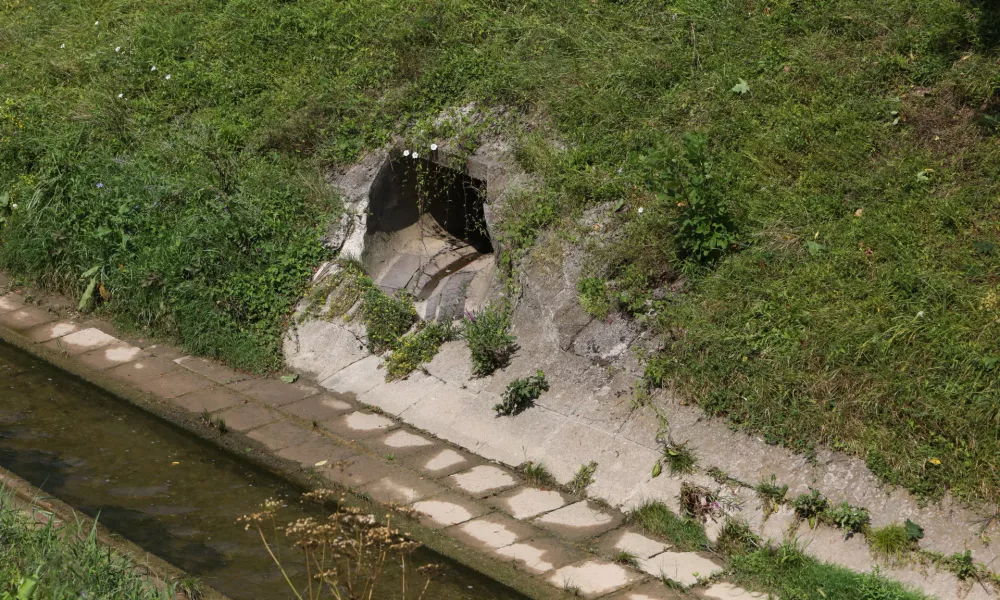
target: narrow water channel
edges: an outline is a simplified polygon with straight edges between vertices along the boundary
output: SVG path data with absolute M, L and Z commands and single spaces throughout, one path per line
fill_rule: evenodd
M 299 502 L 299 490 L 275 476 L 240 461 L 208 443 L 0 341 L 0 465 L 89 516 L 98 516 L 102 524 L 236 600 L 279 599 L 293 597 L 256 535 L 235 522 L 239 516 L 251 513 L 267 498 L 280 498 L 290 506 L 283 514 L 290 521 L 303 516 L 321 516 L 317 509 Z M 426 549 L 420 549 L 413 564 L 441 563 L 446 569 L 436 581 L 428 598 L 451 600 L 524 600 L 524 596 Z M 301 580 L 302 560 L 293 549 L 284 550 L 282 560 Z M 378 598 L 396 598 L 398 573 L 390 573 Z

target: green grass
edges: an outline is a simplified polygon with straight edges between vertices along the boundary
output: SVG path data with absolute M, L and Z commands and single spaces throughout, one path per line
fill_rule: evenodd
M 868 546 L 875 555 L 887 558 L 898 558 L 916 548 L 916 544 L 907 534 L 905 526 L 901 524 L 892 524 L 872 529 L 866 535 Z
M 784 600 L 930 600 L 926 595 L 905 589 L 902 585 L 884 578 L 877 572 L 860 574 L 810 558 L 790 541 L 778 547 L 769 547 L 731 557 L 729 568 L 730 578 L 735 584 L 754 590 L 763 590 L 776 595 Z
M 591 252 L 580 293 L 593 314 L 624 309 L 668 337 L 668 348 L 648 366 L 651 383 L 671 381 L 708 411 L 773 442 L 810 453 L 821 442 L 862 457 L 881 478 L 933 499 L 949 488 L 963 498 L 991 498 L 1000 492 L 1000 405 L 995 399 L 1000 319 L 997 136 L 999 9 L 980 0 L 782 0 L 750 4 L 717 0 L 557 2 L 463 0 L 263 3 L 258 0 L 103 1 L 86 5 L 44 0 L 1 0 L 0 5 L 0 228 L 0 267 L 53 288 L 81 295 L 94 280 L 96 304 L 127 324 L 175 336 L 193 352 L 223 357 L 235 366 L 261 371 L 280 366 L 280 327 L 323 251 L 317 235 L 339 204 L 321 182 L 325 169 L 344 165 L 400 134 L 415 146 L 469 131 L 463 126 L 433 124 L 440 109 L 475 101 L 514 142 L 519 163 L 545 183 L 538 192 L 516 197 L 504 213 L 502 266 L 510 272 L 545 227 L 562 229 L 563 240 L 582 240 L 576 220 L 585 210 L 604 205 L 614 242 Z M 671 162 L 688 133 L 705 135 L 704 159 Z M 655 293 L 684 274 L 683 292 Z M 706 225 L 708 238 L 691 227 L 688 218 Z
M 398 339 L 392 352 L 386 362 L 386 380 L 403 379 L 423 364 L 431 361 L 437 353 L 442 344 L 457 338 L 457 332 L 451 323 L 420 322 L 416 332 L 404 336 Z
M 13 506 L 8 491 L 0 491 L 0 597 L 36 600 L 66 600 L 82 598 L 114 598 L 124 600 L 165 600 L 175 597 L 167 586 L 158 588 L 141 574 L 131 557 L 121 555 L 97 543 L 94 531 L 83 530 L 80 524 L 67 524 L 65 530 L 57 531 L 50 525 L 38 524 Z
M 706 549 L 710 544 L 701 524 L 692 519 L 680 517 L 661 502 L 649 501 L 628 513 L 628 521 L 640 526 L 650 533 L 661 536 L 670 541 L 675 548 L 682 551 L 693 551 Z

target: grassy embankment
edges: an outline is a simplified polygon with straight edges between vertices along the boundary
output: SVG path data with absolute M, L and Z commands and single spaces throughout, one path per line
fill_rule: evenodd
M 65 600 L 83 598 L 112 598 L 124 600 L 168 600 L 175 596 L 170 586 L 157 586 L 141 573 L 131 558 L 120 555 L 98 544 L 95 531 L 88 532 L 73 524 L 68 524 L 59 531 L 50 524 L 39 523 L 12 503 L 9 490 L 0 490 L 0 597 L 21 600 Z
M 968 498 L 990 498 L 1000 490 L 1000 402 L 994 382 L 1000 365 L 997 194 L 998 15 L 992 3 L 969 0 L 856 0 L 733 2 L 728 0 L 521 2 L 455 0 L 273 3 L 199 0 L 67 2 L 4 0 L 0 2 L 0 141 L 1 267 L 79 295 L 95 277 L 94 301 L 126 323 L 176 336 L 193 351 L 220 356 L 239 367 L 265 371 L 279 366 L 279 328 L 322 252 L 317 229 L 338 207 L 320 181 L 321 168 L 348 163 L 398 132 L 429 143 L 438 134 L 429 120 L 443 108 L 468 102 L 509 109 L 501 122 L 518 142 L 519 161 L 546 181 L 540 194 L 521 198 L 503 226 L 511 248 L 529 249 L 541 228 L 557 228 L 571 244 L 585 238 L 574 222 L 585 208 L 608 205 L 615 242 L 594 248 L 585 299 L 593 311 L 625 310 L 670 336 L 671 346 L 649 367 L 652 384 L 673 380 L 703 407 L 773 441 L 806 451 L 823 442 L 863 457 L 881 477 L 932 498 L 949 488 Z M 707 135 L 706 161 L 671 169 L 670 153 L 690 131 Z M 676 220 L 695 206 L 710 235 Z M 653 294 L 684 272 L 686 294 Z M 708 266 L 691 259 L 707 249 Z M 697 182 L 702 164 L 713 179 Z

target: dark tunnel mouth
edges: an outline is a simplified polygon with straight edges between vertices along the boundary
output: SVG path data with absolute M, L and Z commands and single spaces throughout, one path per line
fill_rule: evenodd
M 369 212 L 367 234 L 397 232 L 418 222 L 422 214 L 429 214 L 441 228 L 453 237 L 466 243 L 481 254 L 493 253 L 493 246 L 487 229 L 484 208 L 487 186 L 486 182 L 472 177 L 462 171 L 445 166 L 431 160 L 400 155 L 391 157 L 383 166 L 370 192 Z

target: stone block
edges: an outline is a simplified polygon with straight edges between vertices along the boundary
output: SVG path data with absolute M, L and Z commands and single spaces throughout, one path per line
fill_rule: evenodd
M 7 293 L 9 294 L 0 295 L 0 313 L 5 313 L 19 310 L 25 307 L 24 299 L 21 295 L 14 293 Z
M 219 387 L 213 387 L 196 391 L 174 398 L 173 402 L 194 413 L 214 412 L 246 403 L 244 398 L 225 388 Z
M 167 373 L 177 371 L 180 367 L 173 362 L 159 358 L 143 358 L 111 369 L 107 372 L 110 376 L 136 386 L 141 382 L 156 379 Z
M 457 472 L 466 470 L 479 462 L 478 458 L 473 455 L 446 447 L 436 447 L 426 452 L 403 458 L 406 465 L 432 478 L 446 477 Z
M 65 321 L 47 323 L 31 329 L 22 334 L 34 343 L 44 343 L 76 332 L 81 329 L 77 324 Z
M 320 473 L 328 480 L 339 485 L 350 488 L 356 488 L 370 482 L 379 480 L 392 474 L 392 469 L 382 462 L 370 456 L 364 455 L 359 455 L 354 457 L 336 461 L 319 469 Z
M 274 422 L 280 418 L 265 408 L 254 405 L 243 405 L 221 412 L 218 416 L 223 419 L 229 429 L 244 432 L 269 423 Z
M 420 269 L 422 261 L 422 257 L 412 254 L 403 254 L 398 256 L 378 281 L 377 286 L 385 293 L 390 295 L 401 289 L 405 289 L 407 284 L 416 272 Z
M 320 422 L 334 418 L 348 411 L 354 410 L 355 406 L 351 403 L 328 394 L 324 393 L 279 407 L 280 411 L 308 421 Z
M 365 485 L 361 488 L 377 501 L 385 503 L 411 504 L 417 501 L 434 496 L 441 493 L 442 488 L 429 480 L 425 480 L 408 473 L 395 473 Z
M 412 506 L 421 516 L 421 520 L 425 525 L 435 528 L 444 528 L 468 521 L 490 512 L 490 508 L 454 494 L 446 493 L 431 498 L 415 502 Z
M 148 379 L 139 379 L 133 382 L 135 386 L 142 390 L 164 399 L 171 399 L 199 390 L 207 388 L 213 385 L 212 381 L 199 375 L 186 371 L 171 371 L 156 378 Z
M 537 530 L 524 523 L 498 513 L 490 514 L 444 530 L 447 535 L 463 543 L 481 549 L 494 550 L 537 536 Z
M 767 598 L 767 594 L 751 592 L 727 582 L 720 582 L 714 583 L 699 591 L 700 596 L 708 600 L 762 600 Z
M 651 581 L 653 582 L 644 583 L 612 597 L 611 600 L 691 600 L 691 596 L 683 592 L 668 587 L 663 583 L 659 581 Z
M 23 331 L 56 320 L 56 316 L 48 311 L 32 307 L 26 307 L 15 311 L 0 313 L 0 327 L 5 327 L 17 331 Z
M 142 349 L 123 342 L 119 342 L 78 356 L 77 361 L 96 370 L 102 371 L 123 365 L 145 357 L 146 355 Z
M 493 499 L 490 504 L 519 520 L 528 519 L 561 508 L 567 504 L 568 496 L 557 491 L 526 487 L 515 489 Z
M 519 567 L 531 573 L 540 575 L 573 563 L 578 562 L 586 558 L 586 554 L 554 539 L 544 538 L 537 538 L 531 540 L 515 543 L 495 550 L 495 554 L 503 559 L 512 561 Z
M 204 358 L 189 356 L 174 359 L 174 362 L 181 366 L 207 378 L 219 384 L 225 385 L 245 380 L 247 376 L 213 361 Z
M 320 381 L 324 381 L 337 372 L 369 355 L 368 351 L 355 333 L 342 322 L 332 322 L 316 319 L 312 319 L 297 324 L 287 332 L 283 339 L 283 348 L 285 360 L 290 369 L 303 373 Z
M 301 400 L 316 393 L 317 389 L 302 383 L 289 384 L 277 379 L 251 379 L 229 384 L 230 388 L 272 407 L 280 406 Z
M 357 456 L 357 453 L 328 439 L 316 433 L 309 433 L 305 442 L 283 448 L 277 453 L 280 457 L 297 462 L 304 468 L 320 468 L 347 459 Z
M 484 498 L 517 485 L 519 481 L 505 469 L 492 465 L 479 465 L 467 471 L 455 474 L 445 480 L 446 484 L 474 497 Z
M 607 555 L 613 555 L 619 552 L 625 552 L 639 559 L 646 559 L 668 550 L 671 546 L 629 528 L 610 532 L 602 538 L 599 546 L 602 552 Z
M 314 435 L 311 431 L 286 421 L 279 421 L 251 431 L 247 436 L 260 442 L 273 451 L 297 445 L 309 440 Z
M 359 411 L 356 411 L 321 423 L 325 429 L 349 439 L 360 439 L 381 434 L 396 426 L 395 421 L 381 415 Z
M 573 590 L 584 598 L 596 598 L 632 584 L 642 579 L 641 575 L 620 565 L 599 560 L 591 559 L 563 567 L 555 571 L 547 580 L 552 585 L 561 589 Z
M 391 455 L 396 458 L 421 452 L 436 445 L 435 441 L 402 429 L 391 432 L 385 436 L 367 440 L 366 444 L 374 453 L 382 455 Z
M 585 500 L 564 507 L 548 513 L 536 519 L 534 523 L 572 541 L 580 541 L 593 538 L 620 525 L 624 518 L 622 514 L 616 511 L 608 511 L 601 508 L 593 501 Z
M 95 328 L 88 328 L 42 344 L 44 347 L 63 352 L 72 356 L 89 352 L 120 341 L 116 338 L 107 334 L 100 330 Z
M 378 407 L 387 413 L 398 416 L 412 406 L 431 394 L 442 393 L 446 390 L 447 385 L 435 378 L 416 372 L 409 379 L 382 384 L 359 397 L 360 402 Z
M 690 552 L 674 552 L 668 551 L 647 559 L 639 560 L 639 568 L 645 572 L 658 578 L 665 578 L 686 587 L 693 585 L 700 579 L 705 579 L 722 570 L 724 566 L 717 560 L 704 553 Z

